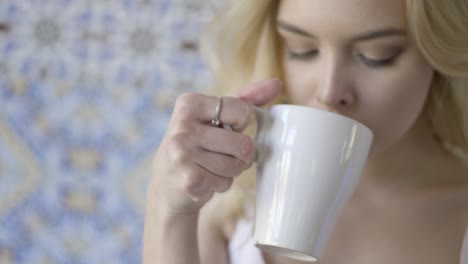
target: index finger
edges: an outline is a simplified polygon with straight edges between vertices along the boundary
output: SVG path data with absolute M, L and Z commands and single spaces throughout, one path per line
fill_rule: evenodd
M 231 126 L 235 131 L 243 131 L 247 125 L 255 119 L 255 113 L 253 107 L 241 99 L 233 97 L 222 97 L 221 101 L 220 101 L 218 97 L 210 96 L 199 94 L 184 94 L 177 99 L 174 110 L 174 118 L 184 121 L 194 122 L 193 120 L 208 124 L 211 124 L 212 120 L 218 118 L 221 124 L 226 124 Z M 218 104 L 221 102 L 219 109 L 219 115 L 217 112 Z
M 249 124 L 255 120 L 255 112 L 252 106 L 248 103 L 240 99 L 233 97 L 226 96 L 228 97 L 209 97 L 209 103 L 205 105 L 202 115 L 200 120 L 204 122 L 211 122 L 214 120 L 218 119 L 220 123 L 220 126 L 226 127 L 235 131 L 243 131 Z

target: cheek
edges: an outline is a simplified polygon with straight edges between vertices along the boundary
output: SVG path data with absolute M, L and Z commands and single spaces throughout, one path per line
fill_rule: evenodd
M 288 96 L 291 103 L 301 105 L 307 105 L 313 98 L 315 94 L 315 85 L 318 81 L 316 76 L 319 69 L 315 66 L 307 64 L 300 64 L 291 62 L 284 58 L 283 69 L 285 81 L 288 91 Z
M 361 109 L 366 111 L 362 116 L 362 122 L 366 123 L 375 133 L 374 150 L 378 152 L 388 147 L 396 142 L 408 132 L 420 115 L 424 106 L 429 91 L 430 83 L 432 79 L 432 69 L 424 65 L 407 70 L 402 69 L 398 74 L 392 74 L 382 78 L 376 78 L 373 82 L 375 87 L 368 87 L 374 91 L 368 91 L 361 97 L 363 104 Z
M 382 69 L 350 69 L 348 87 L 355 90 L 358 98 L 356 104 L 339 112 L 361 122 L 369 127 L 374 133 L 373 152 L 379 152 L 395 143 L 409 131 L 422 112 L 428 93 L 434 70 L 419 56 L 417 52 L 413 52 L 413 56 L 409 56 L 394 68 Z M 323 77 L 320 73 L 322 69 L 309 64 L 299 65 L 284 59 L 283 66 L 290 102 L 294 104 L 309 105 L 317 89 L 314 85 Z

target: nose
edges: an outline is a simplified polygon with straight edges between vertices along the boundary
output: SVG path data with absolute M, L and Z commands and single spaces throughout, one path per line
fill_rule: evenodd
M 331 111 L 337 111 L 350 106 L 354 104 L 356 99 L 355 93 L 350 71 L 347 69 L 346 64 L 335 59 L 324 65 L 323 71 L 318 81 L 318 85 L 315 96 L 315 100 L 319 108 Z

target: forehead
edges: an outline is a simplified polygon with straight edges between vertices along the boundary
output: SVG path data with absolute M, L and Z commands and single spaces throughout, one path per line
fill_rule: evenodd
M 341 35 L 352 34 L 372 30 L 376 28 L 387 27 L 399 28 L 404 30 L 406 28 L 405 5 L 404 0 L 279 0 L 278 19 L 295 25 L 318 35 L 321 33 L 328 34 L 336 33 Z

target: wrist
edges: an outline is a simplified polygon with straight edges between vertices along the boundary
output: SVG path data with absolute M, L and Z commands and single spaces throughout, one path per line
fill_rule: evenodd
M 201 209 L 199 205 L 197 205 L 191 200 L 187 197 L 183 197 L 179 194 L 177 195 L 176 191 L 169 192 L 169 194 L 167 190 L 160 190 L 156 188 L 150 182 L 146 197 L 146 209 L 153 212 L 157 212 L 157 214 L 166 217 L 179 217 L 185 219 L 191 219 L 195 217 L 198 218 Z

